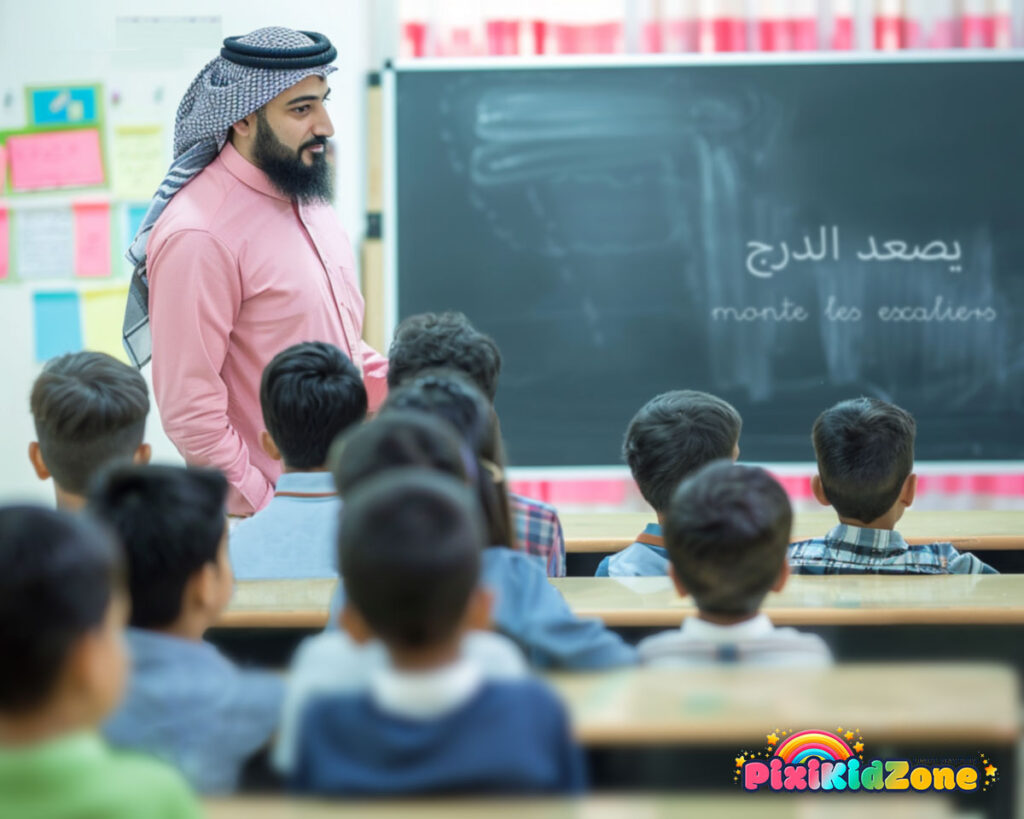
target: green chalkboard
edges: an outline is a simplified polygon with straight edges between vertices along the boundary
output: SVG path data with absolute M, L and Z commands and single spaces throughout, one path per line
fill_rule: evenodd
M 764 461 L 811 461 L 809 430 L 818 411 L 843 398 L 869 394 L 897 402 L 918 417 L 918 460 L 1016 459 L 1024 457 L 1024 110 L 1024 61 L 953 59 L 514 67 L 398 68 L 392 72 L 394 213 L 390 225 L 399 317 L 427 310 L 460 309 L 497 340 L 506 359 L 497 401 L 512 463 L 520 465 L 616 465 L 624 427 L 634 412 L 655 393 L 674 388 L 705 389 L 731 400 L 744 416 L 743 458 Z

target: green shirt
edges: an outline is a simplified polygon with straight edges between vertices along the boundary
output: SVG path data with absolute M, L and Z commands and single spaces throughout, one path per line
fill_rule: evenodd
M 93 732 L 81 732 L 23 748 L 0 748 L 0 816 L 22 819 L 194 819 L 201 816 L 199 806 L 184 781 L 176 771 L 154 760 L 138 755 L 113 751 Z

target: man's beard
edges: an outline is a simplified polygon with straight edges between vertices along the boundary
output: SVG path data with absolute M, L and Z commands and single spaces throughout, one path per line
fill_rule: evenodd
M 257 112 L 258 125 L 252 148 L 253 160 L 281 193 L 302 202 L 321 201 L 331 201 L 333 193 L 332 167 L 327 160 L 327 137 L 317 137 L 305 143 L 295 153 L 279 140 L 262 112 Z M 302 159 L 302 151 L 313 145 L 324 145 L 323 153 L 312 153 L 312 164 L 306 165 Z

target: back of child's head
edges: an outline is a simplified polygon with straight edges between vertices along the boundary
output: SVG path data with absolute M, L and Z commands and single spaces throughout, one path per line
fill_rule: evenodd
M 338 561 L 348 602 L 357 610 L 371 631 L 390 647 L 410 649 L 431 647 L 453 637 L 464 617 L 471 594 L 478 583 L 481 551 L 485 541 L 485 527 L 472 491 L 456 478 L 424 469 L 393 470 L 364 482 L 346 497 L 340 525 Z
M 712 461 L 732 457 L 738 444 L 742 423 L 740 416 L 733 406 L 718 397 L 700 391 L 678 390 L 659 394 L 642 407 L 630 422 L 623 444 L 623 455 L 644 498 L 657 512 L 662 512 L 667 506 L 675 489 L 685 478 Z
M 786 491 L 765 469 L 720 460 L 705 466 L 683 482 L 675 491 L 666 510 L 664 528 L 665 542 L 675 574 L 702 612 L 724 615 L 747 615 L 755 613 L 784 569 L 792 522 L 792 510 Z
M 840 517 L 868 523 L 876 520 L 886 514 L 898 500 L 905 481 L 913 469 L 916 425 L 910 413 L 894 405 L 875 398 L 862 397 L 841 402 L 823 412 L 814 423 L 812 437 L 823 492 Z
M 385 472 L 397 469 L 418 468 L 440 471 L 466 483 L 470 482 L 467 469 L 475 467 L 475 460 L 454 429 L 444 420 L 419 411 L 403 410 L 390 410 L 371 421 L 346 432 L 332 448 L 330 459 L 334 481 L 340 495 L 345 498 L 360 485 Z
M 0 675 L 0 712 L 15 714 L 34 710 L 48 703 L 77 641 L 103 624 L 120 572 L 120 554 L 113 536 L 85 517 L 29 506 L 0 507 L 0 653 L 5 669 Z
M 512 526 L 507 484 L 505 479 L 502 447 L 497 419 L 494 409 L 470 378 L 458 371 L 450 369 L 436 369 L 422 372 L 391 391 L 382 409 L 382 415 L 395 410 L 413 410 L 437 416 L 453 426 L 476 457 L 480 466 L 478 477 L 480 500 L 489 524 L 491 544 L 514 548 L 514 530 Z
M 320 469 L 325 465 L 331 443 L 341 432 L 365 419 L 368 404 L 366 391 L 359 370 L 347 356 L 336 346 L 322 342 L 305 342 L 290 347 L 276 355 L 263 371 L 260 389 L 260 398 L 265 426 L 288 467 L 295 469 Z
M 127 466 L 114 468 L 103 474 L 89 492 L 88 509 L 118 534 L 125 549 L 131 602 L 130 624 L 142 628 L 159 629 L 173 624 L 181 614 L 184 591 L 188 580 L 208 562 L 216 565 L 226 525 L 227 482 L 216 470 L 165 466 Z
M 495 398 L 501 366 L 500 352 L 493 338 L 475 329 L 465 315 L 459 312 L 417 314 L 404 319 L 397 327 L 389 351 L 388 386 L 393 388 L 429 369 L 448 368 L 460 371 L 467 375 L 491 403 Z
M 149 400 L 146 382 L 137 370 L 104 353 L 78 351 L 49 360 L 33 385 L 30 401 L 41 457 L 57 485 L 68 492 L 79 495 L 84 493 L 92 477 L 103 466 L 116 461 L 130 461 L 143 442 Z

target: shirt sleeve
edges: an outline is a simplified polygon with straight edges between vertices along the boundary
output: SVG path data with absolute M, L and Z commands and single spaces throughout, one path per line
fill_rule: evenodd
M 249 448 L 227 418 L 228 390 L 221 376 L 231 334 L 242 303 L 241 277 L 234 256 L 219 240 L 204 231 L 190 230 L 171 235 L 150 261 L 150 317 L 153 340 L 153 385 L 162 423 L 168 436 L 189 463 L 215 467 L 224 473 L 229 483 L 254 512 L 265 504 L 273 492 L 273 484 L 250 461 Z
M 365 340 L 360 340 L 364 383 L 367 391 L 369 412 L 375 413 L 383 403 L 387 396 L 388 388 L 387 383 L 388 359 L 370 346 Z
M 1000 574 L 997 570 L 982 561 L 973 554 L 969 552 L 955 552 L 955 556 L 952 556 L 949 561 L 949 569 L 952 574 Z
M 564 534 L 558 515 L 554 513 L 553 518 L 553 530 L 552 547 L 548 557 L 547 573 L 549 577 L 564 577 L 566 574 L 566 560 Z

